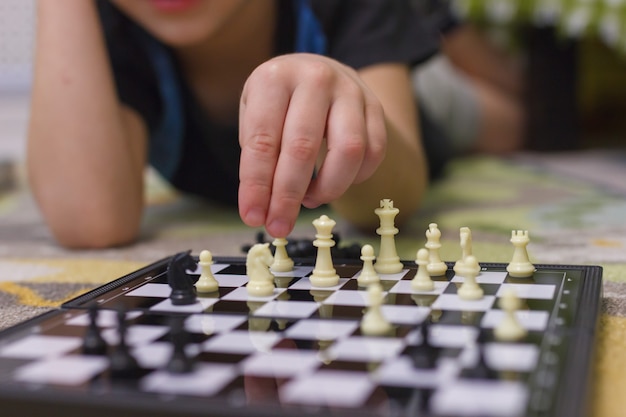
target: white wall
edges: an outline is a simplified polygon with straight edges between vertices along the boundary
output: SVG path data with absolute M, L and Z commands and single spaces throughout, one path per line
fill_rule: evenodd
M 35 0 L 0 0 L 0 159 L 8 158 L 19 159 L 23 157 L 28 116 L 29 97 L 32 73 L 32 61 L 34 44 Z

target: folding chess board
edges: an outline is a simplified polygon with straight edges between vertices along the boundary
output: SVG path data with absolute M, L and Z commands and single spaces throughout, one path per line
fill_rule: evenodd
M 410 280 L 416 275 L 416 264 L 407 261 L 401 273 L 380 275 L 385 297 L 382 313 L 393 326 L 392 334 L 382 337 L 362 336 L 359 327 L 367 301 L 367 292 L 356 284 L 361 265 L 355 262 L 334 263 L 341 281 L 333 288 L 313 288 L 308 278 L 314 267 L 310 262 L 297 260 L 293 272 L 276 273 L 276 288 L 270 297 L 252 297 L 247 294 L 245 259 L 218 257 L 210 268 L 220 285 L 219 293 L 199 297 L 195 304 L 180 306 L 171 304 L 166 276 L 168 259 L 161 260 L 65 304 L 62 308 L 0 333 L 0 406 L 14 415 L 79 416 L 300 416 L 304 415 L 417 416 L 583 416 L 601 294 L 601 267 L 540 264 L 531 278 L 510 278 L 503 264 L 482 264 L 477 280 L 486 294 L 478 301 L 461 301 L 456 292 L 461 280 L 450 267 L 445 277 L 435 278 L 435 290 L 421 293 L 411 289 Z M 87 355 L 82 352 L 83 339 L 89 325 L 88 307 L 98 305 L 97 327 L 112 350 L 119 341 L 116 317 L 122 307 L 127 329 L 125 339 L 141 369 L 128 378 L 113 378 L 107 355 Z M 516 316 L 529 334 L 517 343 L 496 342 L 492 332 L 504 315 L 496 303 L 505 289 L 514 288 L 524 304 Z M 191 372 L 173 373 L 166 369 L 173 350 L 169 337 L 171 317 L 183 318 L 189 341 L 185 350 L 195 364 Z M 417 366 L 410 353 L 424 341 L 420 327 L 428 321 L 428 337 L 437 355 L 436 366 L 426 370 Z M 490 377 L 475 376 L 479 361 L 493 371 Z

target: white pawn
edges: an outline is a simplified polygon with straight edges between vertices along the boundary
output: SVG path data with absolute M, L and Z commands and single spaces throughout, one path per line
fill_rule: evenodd
M 247 255 L 246 262 L 246 273 L 249 279 L 246 287 L 249 295 L 259 297 L 266 297 L 272 295 L 274 290 L 274 277 L 269 268 L 273 261 L 273 257 L 269 248 L 269 243 L 259 243 L 252 246 Z
M 507 271 L 510 276 L 518 278 L 531 277 L 536 269 L 530 261 L 526 248 L 529 242 L 529 236 L 528 231 L 514 230 L 511 237 L 510 241 L 515 247 L 515 248 L 512 260 L 507 267 Z
M 380 278 L 374 267 L 373 263 L 375 259 L 374 250 L 372 246 L 367 244 L 362 247 L 360 259 L 363 261 L 363 267 L 360 274 L 357 278 L 358 285 L 364 287 L 368 286 L 373 283 L 380 283 Z
M 431 278 L 428 269 L 429 250 L 422 248 L 417 251 L 415 264 L 419 265 L 415 277 L 411 281 L 411 286 L 414 290 L 419 291 L 430 291 L 434 290 L 434 284 Z
M 494 330 L 494 334 L 497 340 L 505 342 L 510 342 L 517 341 L 526 336 L 527 330 L 523 328 L 516 317 L 516 313 L 519 309 L 521 305 L 521 302 L 514 290 L 510 287 L 503 293 L 498 305 L 504 312 L 504 316 L 502 320 Z
M 207 250 L 202 250 L 199 256 L 199 260 L 198 264 L 201 268 L 201 274 L 198 280 L 195 285 L 196 288 L 199 293 L 211 293 L 217 291 L 219 288 L 219 284 L 213 275 L 211 270 L 211 266 L 213 263 L 212 256 L 211 252 Z
M 294 264 L 293 260 L 289 257 L 287 251 L 286 252 L 287 239 L 283 238 L 276 238 L 273 242 L 275 249 L 274 260 L 270 268 L 273 272 L 288 272 L 293 270 Z
M 383 300 L 382 286 L 378 283 L 374 283 L 368 286 L 368 291 L 369 305 L 367 310 L 363 317 L 360 327 L 362 334 L 366 336 L 383 336 L 389 334 L 392 328 L 391 324 L 385 319 L 382 313 L 381 308 Z
M 430 276 L 444 276 L 448 268 L 446 264 L 440 259 L 439 250 L 442 246 L 440 242 L 441 233 L 436 223 L 430 223 L 429 228 L 426 232 L 427 242 L 425 246 L 429 253 L 429 262 L 427 266 Z
M 458 290 L 459 297 L 464 300 L 477 300 L 482 298 L 484 294 L 483 289 L 477 284 L 476 278 L 480 270 L 480 267 L 477 260 L 473 255 L 469 255 L 455 272 L 464 278 L 462 285 Z

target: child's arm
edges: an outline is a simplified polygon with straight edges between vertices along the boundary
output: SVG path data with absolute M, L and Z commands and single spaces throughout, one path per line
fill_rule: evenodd
M 130 241 L 137 236 L 143 205 L 143 172 L 146 155 L 146 128 L 139 116 L 118 102 L 103 37 L 94 2 L 82 0 L 68 0 L 61 2 L 39 1 L 37 43 L 27 156 L 29 177 L 34 194 L 53 233 L 61 244 L 71 247 L 101 247 L 122 244 Z
M 381 198 L 391 198 L 394 202 L 394 206 L 400 209 L 395 223 L 401 224 L 412 215 L 419 207 L 428 184 L 427 175 L 428 167 L 421 140 L 416 99 L 413 92 L 408 67 L 402 64 L 379 64 L 358 71 L 362 80 L 367 84 L 383 106 L 387 136 L 387 145 L 385 158 L 374 174 L 364 182 L 354 185 L 339 199 L 331 203 L 332 207 L 355 225 L 370 232 L 379 226 L 380 219 L 374 213 L 374 209 L 379 207 Z
M 375 225 L 377 218 L 372 213 L 381 198 L 392 198 L 407 216 L 417 207 L 426 185 L 426 169 L 417 128 L 417 115 L 407 68 L 400 64 L 382 64 L 363 69 L 359 73 L 329 58 L 305 54 L 293 54 L 274 59 L 260 66 L 247 81 L 242 96 L 240 124 L 241 159 L 239 200 L 241 217 L 250 226 L 264 225 L 272 236 L 285 236 L 291 231 L 301 204 L 310 207 L 331 202 L 338 211 L 358 226 L 367 227 Z M 317 161 L 319 167 L 316 178 L 310 181 Z M 324 161 L 319 165 L 320 154 Z

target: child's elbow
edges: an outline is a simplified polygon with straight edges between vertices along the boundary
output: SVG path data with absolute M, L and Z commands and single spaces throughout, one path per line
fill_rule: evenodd
M 50 224 L 50 229 L 55 239 L 60 245 L 69 249 L 102 249 L 127 245 L 136 240 L 139 234 L 138 225 L 133 227 L 131 226 L 121 227 L 106 221 L 98 222 L 91 221 L 87 222 L 74 221 L 69 224 L 66 222 L 60 222 L 60 224 Z

